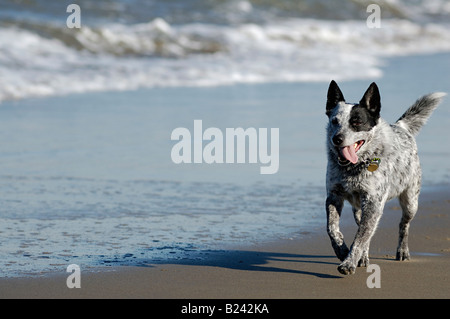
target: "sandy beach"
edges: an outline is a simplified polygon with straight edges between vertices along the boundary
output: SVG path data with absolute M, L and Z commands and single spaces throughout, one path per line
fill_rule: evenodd
M 400 212 L 396 201 L 391 201 L 387 207 L 371 246 L 370 261 L 380 266 L 381 274 L 381 288 L 367 288 L 367 278 L 372 274 L 360 267 L 354 276 L 343 276 L 337 272 L 338 261 L 334 256 L 326 233 L 320 229 L 315 229 L 300 239 L 275 242 L 240 250 L 209 252 L 211 257 L 200 263 L 149 264 L 145 267 L 119 267 L 105 272 L 81 274 L 81 288 L 68 289 L 66 285 L 67 273 L 44 278 L 0 279 L 0 298 L 171 298 L 196 299 L 200 298 L 229 299 L 255 299 L 340 298 L 448 298 L 450 294 L 450 284 L 448 275 L 450 256 L 450 209 L 449 188 L 435 186 L 432 191 L 424 191 L 421 196 L 419 212 L 411 227 L 410 248 L 413 258 L 405 262 L 395 262 L 395 251 L 397 239 L 397 228 Z M 349 241 L 355 230 L 350 212 L 346 211 L 343 218 L 343 233 Z

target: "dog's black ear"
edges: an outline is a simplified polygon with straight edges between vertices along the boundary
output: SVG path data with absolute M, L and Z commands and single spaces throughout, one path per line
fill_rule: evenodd
M 337 84 L 333 79 L 330 83 L 327 96 L 326 111 L 326 115 L 329 116 L 331 112 L 331 110 L 335 108 L 338 103 L 339 102 L 344 101 L 345 103 L 345 99 L 340 89 Z
M 371 115 L 377 119 L 380 117 L 381 104 L 379 90 L 376 84 L 373 82 L 366 91 L 359 104 L 367 109 Z

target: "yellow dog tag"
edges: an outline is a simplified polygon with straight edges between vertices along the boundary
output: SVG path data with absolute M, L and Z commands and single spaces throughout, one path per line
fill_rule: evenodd
M 377 170 L 378 169 L 381 162 L 381 159 L 379 158 L 375 158 L 373 159 L 372 159 L 370 163 L 369 162 L 367 169 L 369 170 L 367 171 L 373 172 Z

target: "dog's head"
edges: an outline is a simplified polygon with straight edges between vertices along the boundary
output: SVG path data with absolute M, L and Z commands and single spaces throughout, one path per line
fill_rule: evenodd
M 327 130 L 328 132 L 328 139 L 327 143 L 332 154 L 336 156 L 340 165 L 356 164 L 359 159 L 365 160 L 364 156 L 366 145 L 373 138 L 373 129 L 377 124 L 379 120 L 381 107 L 379 90 L 376 84 L 372 83 L 366 91 L 360 102 L 356 104 L 350 103 L 346 103 L 342 93 L 335 81 L 331 81 L 328 91 L 326 109 L 326 113 L 329 119 Z

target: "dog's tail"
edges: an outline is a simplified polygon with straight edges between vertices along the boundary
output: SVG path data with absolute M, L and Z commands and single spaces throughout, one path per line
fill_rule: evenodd
M 424 96 L 418 99 L 397 121 L 396 124 L 401 127 L 405 129 L 413 135 L 417 135 L 421 128 L 426 122 L 430 116 L 432 112 L 436 109 L 438 105 L 446 94 L 441 92 L 436 92 Z

